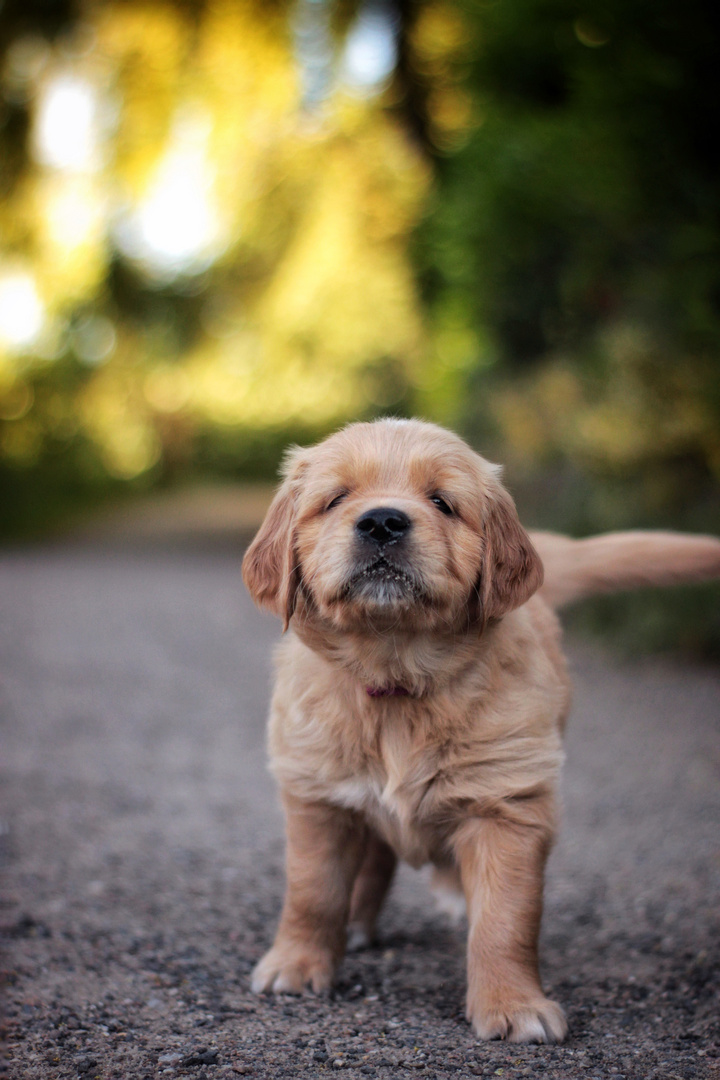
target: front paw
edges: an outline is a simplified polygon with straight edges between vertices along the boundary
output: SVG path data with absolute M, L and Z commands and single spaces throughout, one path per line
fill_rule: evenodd
M 479 1037 L 486 1040 L 501 1039 L 514 1043 L 555 1043 L 563 1041 L 567 1033 L 567 1023 L 563 1012 L 558 1004 L 538 994 L 530 1000 L 496 1002 L 491 1005 L 472 1005 L 468 1001 L 467 1016 Z
M 254 968 L 251 978 L 251 988 L 254 993 L 278 993 L 301 994 L 306 987 L 310 987 L 316 994 L 327 991 L 332 983 L 335 966 L 330 952 L 305 945 L 276 943 Z

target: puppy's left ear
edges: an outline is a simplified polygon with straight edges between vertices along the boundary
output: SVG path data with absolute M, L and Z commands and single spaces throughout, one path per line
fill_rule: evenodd
M 301 470 L 299 463 L 290 456 L 286 478 L 274 497 L 259 531 L 244 556 L 242 567 L 243 580 L 253 600 L 257 605 L 268 609 L 283 619 L 283 629 L 287 629 L 294 610 L 300 582 L 300 572 L 295 552 L 294 533 L 296 496 L 295 492 L 298 476 Z
M 498 483 L 489 500 L 484 526 L 482 562 L 478 590 L 479 621 L 484 626 L 489 619 L 500 617 L 525 603 L 543 583 L 543 565 L 528 535 L 520 523 L 512 497 Z

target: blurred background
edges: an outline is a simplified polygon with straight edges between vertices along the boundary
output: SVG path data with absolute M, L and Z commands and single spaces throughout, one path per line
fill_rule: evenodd
M 716 20 L 711 4 L 681 0 L 387 0 L 5 0 L 0 6 L 0 516 L 6 541 L 38 536 L 102 504 L 192 490 L 201 515 L 225 493 L 259 506 L 286 443 L 312 441 L 350 419 L 416 414 L 453 427 L 487 456 L 501 461 L 526 523 L 582 534 L 620 527 L 669 527 L 720 533 L 720 285 Z M 720 655 L 717 591 L 705 588 L 597 603 L 582 616 L 627 648 L 668 647 Z

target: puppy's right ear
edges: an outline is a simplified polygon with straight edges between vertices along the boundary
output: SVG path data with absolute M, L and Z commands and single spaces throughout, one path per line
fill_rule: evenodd
M 243 580 L 253 600 L 258 606 L 266 608 L 283 619 L 283 629 L 287 629 L 295 608 L 295 604 L 300 583 L 300 572 L 295 552 L 294 533 L 296 494 L 296 483 L 300 468 L 296 456 L 291 456 L 288 463 L 286 478 L 274 497 L 259 531 L 244 556 L 242 567 Z

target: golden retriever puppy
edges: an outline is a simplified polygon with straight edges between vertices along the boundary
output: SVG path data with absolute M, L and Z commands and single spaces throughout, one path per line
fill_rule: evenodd
M 569 685 L 553 607 L 604 589 L 720 575 L 720 541 L 667 534 L 628 533 L 582 541 L 524 530 L 496 468 L 447 431 L 420 421 L 386 420 L 351 425 L 314 447 L 289 452 L 282 484 L 243 563 L 244 580 L 255 602 L 280 615 L 288 632 L 279 649 L 269 735 L 271 767 L 281 789 L 287 824 L 287 892 L 275 943 L 252 973 L 256 993 L 328 989 L 349 937 L 356 943 L 370 942 L 398 857 L 417 867 L 431 861 L 443 880 L 464 892 L 469 922 L 467 1015 L 479 1036 L 522 1042 L 559 1042 L 567 1032 L 563 1011 L 541 989 L 537 953 L 545 863 L 555 833 L 558 776 L 563 760 L 561 738 L 569 701 Z

